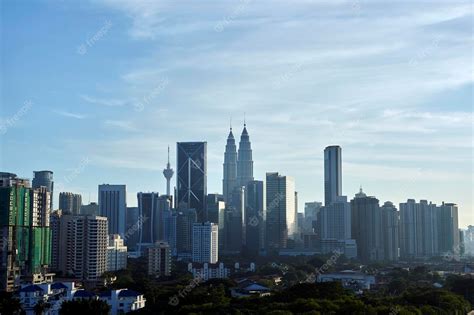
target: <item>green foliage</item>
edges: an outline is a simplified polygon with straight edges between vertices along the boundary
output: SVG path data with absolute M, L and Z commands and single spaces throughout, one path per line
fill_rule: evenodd
M 110 310 L 109 305 L 105 302 L 100 300 L 90 299 L 77 299 L 79 300 L 66 301 L 61 304 L 61 308 L 59 312 L 60 315 L 80 315 L 89 314 L 104 315 L 108 315 Z

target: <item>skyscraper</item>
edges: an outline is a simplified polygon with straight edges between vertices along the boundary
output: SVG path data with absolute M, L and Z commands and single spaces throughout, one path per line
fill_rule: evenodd
M 382 228 L 384 243 L 384 248 L 385 260 L 390 261 L 397 261 L 399 253 L 399 214 L 396 208 L 392 202 L 388 201 L 381 207 L 382 221 Z
M 235 141 L 232 131 L 232 126 L 228 136 L 224 155 L 223 174 L 223 193 L 225 203 L 230 203 L 230 197 L 233 191 L 237 186 L 237 153 Z
M 321 208 L 318 214 L 317 222 L 319 237 L 322 239 L 331 239 L 342 240 L 351 239 L 351 208 L 346 196 L 338 196 L 329 206 L 325 206 Z
M 244 126 L 239 144 L 237 166 L 237 180 L 238 186 L 246 186 L 250 181 L 254 180 L 253 173 L 253 165 L 252 154 L 251 143 L 249 139 L 249 135 L 246 128 L 246 124 L 244 122 Z
M 48 192 L 50 192 L 51 197 L 50 198 L 50 209 L 53 209 L 53 202 L 54 194 L 53 196 L 54 185 L 53 176 L 53 172 L 48 170 L 45 170 L 41 171 L 34 171 L 34 177 L 32 183 L 32 188 L 35 189 L 44 186 Z
M 13 291 L 18 283 L 19 278 L 26 270 L 26 265 L 29 253 L 29 248 L 30 210 L 31 199 L 30 192 L 31 190 L 29 180 L 18 178 L 16 174 L 2 172 L 0 175 L 0 241 L 1 248 L 0 255 L 0 290 Z
M 443 203 L 439 208 L 438 237 L 439 254 L 444 254 L 447 252 L 452 252 L 454 253 L 459 252 L 460 244 L 460 240 L 458 230 L 459 230 L 458 223 L 458 206 L 453 203 Z
M 218 222 L 222 222 L 225 208 L 225 204 L 223 195 L 217 194 L 208 194 L 206 200 L 206 209 L 207 221 L 212 222 L 210 223 L 221 224 Z M 219 228 L 221 228 L 220 225 Z
M 166 194 L 167 196 L 171 196 L 170 186 L 170 182 L 172 177 L 174 173 L 173 169 L 170 167 L 169 150 L 169 145 L 168 147 L 168 158 L 167 167 L 163 170 L 163 174 L 166 180 L 167 184 Z
M 327 146 L 324 151 L 324 169 L 325 205 L 329 206 L 337 197 L 342 195 L 342 155 L 340 146 Z
M 181 208 L 181 204 L 185 204 L 187 208 L 191 208 L 196 210 L 198 222 L 203 222 L 205 215 L 205 200 L 207 193 L 207 142 L 177 142 L 177 205 Z
M 265 183 L 262 181 L 255 180 L 248 183 L 245 191 L 246 195 L 245 197 L 246 205 L 246 247 L 249 252 L 255 255 L 264 250 L 265 246 L 265 235 L 266 213 L 266 194 Z
M 60 192 L 59 197 L 59 209 L 63 211 L 63 213 L 68 214 L 72 214 L 77 215 L 80 213 L 80 209 L 82 205 L 82 197 L 80 194 L 76 194 L 69 192 Z
M 50 213 L 50 201 L 51 195 L 45 186 L 40 186 L 36 189 L 31 188 L 28 180 L 19 178 L 15 174 L 0 172 L 0 289 L 8 291 L 14 290 L 20 276 L 42 273 L 50 264 L 51 256 L 51 235 L 49 219 Z
M 218 226 L 213 223 L 208 222 L 204 223 L 197 223 L 193 224 L 192 249 L 192 261 L 202 263 L 217 263 L 218 259 Z
M 115 185 L 103 184 L 99 186 L 98 192 L 99 200 L 99 212 L 102 217 L 107 217 L 108 225 L 108 229 L 110 234 L 119 234 L 124 238 L 125 231 L 126 209 L 126 185 Z
M 61 232 L 60 257 L 59 261 L 60 269 L 64 275 L 73 276 L 86 281 L 97 281 L 107 269 L 108 226 L 106 217 L 94 216 L 85 216 L 63 215 L 61 218 Z
M 164 226 L 163 215 L 164 211 L 168 211 L 170 208 L 170 203 L 169 196 L 165 195 L 160 196 L 158 193 L 154 192 L 146 193 L 141 192 L 137 193 L 139 216 L 142 222 L 140 230 L 138 231 L 139 235 L 138 248 L 140 252 L 145 248 L 152 245 L 156 242 L 163 239 L 164 235 L 163 232 Z
M 405 259 L 428 258 L 438 254 L 438 211 L 436 204 L 430 203 L 426 200 L 422 200 L 418 203 L 413 199 L 408 199 L 406 203 L 400 203 L 400 258 Z
M 361 188 L 359 193 L 356 194 L 354 199 L 351 200 L 351 223 L 352 239 L 356 240 L 358 252 L 358 257 L 362 262 L 375 261 L 380 261 L 384 259 L 382 229 L 382 218 L 378 199 L 374 197 L 366 195 Z
M 293 178 L 286 176 L 279 175 L 278 173 L 266 173 L 266 207 L 267 211 L 266 220 L 266 236 L 267 248 L 271 250 L 277 250 L 287 248 L 288 237 L 293 237 L 296 217 L 294 209 L 295 205 L 295 184 Z

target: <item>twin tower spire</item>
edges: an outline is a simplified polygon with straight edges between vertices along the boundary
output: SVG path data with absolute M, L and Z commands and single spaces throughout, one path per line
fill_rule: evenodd
M 250 182 L 254 180 L 253 173 L 253 165 L 251 144 L 249 139 L 249 135 L 246 128 L 246 124 L 244 119 L 244 127 L 241 136 L 238 152 L 236 146 L 234 137 L 232 131 L 232 126 L 230 126 L 230 130 L 227 141 L 224 158 L 223 171 L 223 191 L 224 199 L 227 203 L 231 197 L 230 197 L 235 188 L 245 186 Z

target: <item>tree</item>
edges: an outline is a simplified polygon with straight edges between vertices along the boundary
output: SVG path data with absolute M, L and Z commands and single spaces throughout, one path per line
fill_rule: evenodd
M 13 297 L 11 293 L 5 292 L 0 292 L 0 314 L 6 314 L 10 315 L 11 314 L 13 315 L 20 314 L 22 310 L 21 305 L 19 300 Z
M 60 315 L 80 315 L 89 314 L 104 315 L 108 315 L 110 310 L 110 306 L 105 302 L 100 300 L 88 299 L 80 299 L 78 300 L 66 301 L 61 304 L 61 308 L 59 312 Z

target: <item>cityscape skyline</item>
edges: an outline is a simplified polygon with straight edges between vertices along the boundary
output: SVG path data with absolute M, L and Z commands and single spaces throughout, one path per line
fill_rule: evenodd
M 472 69 L 469 25 L 472 14 L 468 1 L 449 3 L 386 3 L 368 2 L 355 6 L 344 2 L 324 3 L 298 2 L 290 6 L 282 2 L 272 6 L 270 13 L 264 4 L 251 1 L 195 6 L 145 2 L 139 6 L 129 2 L 95 1 L 76 6 L 65 2 L 53 3 L 3 4 L 2 23 L 5 61 L 2 102 L 0 125 L 1 137 L 0 168 L 31 179 L 33 170 L 52 170 L 55 176 L 54 205 L 58 205 L 57 192 L 62 190 L 81 194 L 84 202 L 97 200 L 97 184 L 127 184 L 127 205 L 136 206 L 136 191 L 166 191 L 162 170 L 166 166 L 167 146 L 180 141 L 208 141 L 208 192 L 221 192 L 223 155 L 229 116 L 234 116 L 234 129 L 241 128 L 245 112 L 252 143 L 255 179 L 264 179 L 266 172 L 276 171 L 295 178 L 301 212 L 305 201 L 324 201 L 323 160 L 321 153 L 326 146 L 336 144 L 344 148 L 342 195 L 353 196 L 360 187 L 383 202 L 389 200 L 396 205 L 409 199 L 454 202 L 459 205 L 460 228 L 474 223 L 472 129 Z M 175 152 L 171 152 L 171 164 L 176 171 Z M 55 141 L 33 141 L 33 136 Z M 31 24 L 39 27 L 23 28 Z

